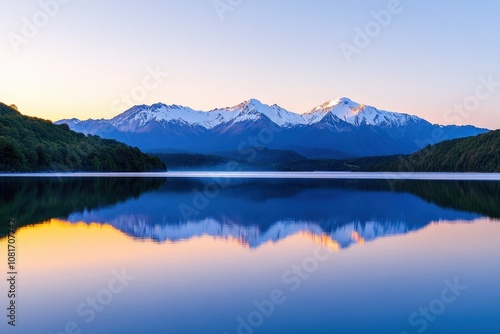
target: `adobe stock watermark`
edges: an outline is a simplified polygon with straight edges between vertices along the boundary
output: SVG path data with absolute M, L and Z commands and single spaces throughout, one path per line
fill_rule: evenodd
M 305 258 L 300 265 L 295 264 L 284 272 L 281 277 L 281 281 L 287 287 L 283 289 L 273 289 L 269 294 L 269 298 L 262 300 L 254 300 L 252 304 L 253 310 L 245 317 L 239 316 L 235 319 L 237 323 L 236 334 L 253 334 L 255 330 L 264 325 L 266 319 L 270 318 L 279 306 L 284 304 L 287 300 L 287 292 L 290 293 L 297 291 L 303 283 L 311 277 L 313 273 L 317 271 L 321 264 L 328 260 L 336 250 L 321 246 L 317 246 L 314 251 L 313 255 Z M 225 334 L 229 334 L 227 331 Z
M 18 54 L 22 45 L 26 45 L 38 35 L 42 29 L 48 25 L 50 21 L 58 15 L 63 5 L 69 4 L 72 0 L 40 0 L 39 5 L 40 9 L 29 17 L 21 17 L 22 25 L 19 33 L 11 32 L 7 33 L 7 37 L 15 53 Z
M 221 190 L 225 189 L 230 183 L 230 179 L 222 177 L 213 177 L 211 182 L 206 184 L 202 189 L 195 188 L 193 191 L 194 195 L 191 203 L 182 203 L 177 206 L 185 221 L 200 214 L 201 211 L 207 208 L 211 200 L 215 198 L 219 195 Z M 275 134 L 283 130 L 279 126 L 273 123 L 263 128 L 254 136 L 249 136 L 237 146 L 238 152 L 242 158 L 243 163 L 251 163 L 255 161 L 259 152 L 264 150 L 275 138 Z M 239 172 L 243 171 L 242 163 L 236 160 L 233 160 L 225 164 L 225 172 Z
M 392 22 L 394 17 L 402 13 L 404 9 L 404 7 L 401 0 L 390 0 L 387 4 L 386 8 L 378 11 L 373 10 L 369 13 L 373 19 L 369 21 L 362 27 L 358 26 L 354 27 L 354 37 L 351 43 L 344 42 L 340 43 L 339 47 L 347 62 L 351 63 L 353 59 L 353 56 L 358 55 L 372 43 L 372 41 L 380 35 L 384 29 L 388 27 Z M 414 0 L 406 0 L 410 2 Z
M 223 21 L 225 20 L 225 14 L 228 12 L 232 12 L 245 1 L 243 0 L 214 0 L 212 3 L 215 10 L 220 20 Z
M 135 86 L 131 89 L 129 93 L 120 94 L 120 98 L 114 101 L 111 107 L 114 112 L 122 112 L 127 109 L 135 105 L 140 104 L 146 100 L 150 93 L 155 90 L 164 83 L 166 79 L 169 75 L 169 73 L 162 70 L 158 64 L 154 68 L 149 65 L 146 69 L 146 73 L 141 82 L 141 83 Z
M 55 333 L 51 332 L 48 334 L 79 334 L 83 332 L 81 324 L 89 324 L 96 319 L 98 313 L 103 312 L 107 306 L 109 306 L 113 300 L 115 295 L 119 294 L 124 291 L 131 281 L 135 280 L 135 277 L 127 274 L 123 268 L 121 272 L 116 271 L 112 271 L 112 277 L 108 282 L 107 286 L 99 291 L 93 296 L 86 298 L 87 299 L 76 306 L 76 314 L 81 317 L 80 321 L 68 321 L 62 330 Z
M 458 124 L 470 117 L 472 113 L 478 110 L 483 102 L 491 98 L 500 86 L 500 81 L 496 81 L 493 76 L 493 74 L 490 74 L 486 77 L 481 75 L 478 79 L 478 83 L 472 95 L 467 96 L 459 103 L 454 104 L 452 108 L 447 109 L 444 114 L 444 120 L 449 123 L 454 124 Z
M 444 111 L 443 118 L 446 123 L 454 124 L 458 124 L 462 123 L 469 118 L 472 114 L 480 109 L 481 103 L 486 101 L 495 95 L 500 87 L 500 81 L 495 80 L 494 73 L 487 76 L 479 76 L 477 80 L 478 82 L 470 95 L 464 97 L 463 99 Z M 400 177 L 402 173 L 413 173 L 418 171 L 417 167 L 419 163 L 419 155 L 405 156 L 398 160 L 398 171 L 393 173 L 393 177 L 389 179 L 391 189 L 394 190 L 395 183 L 402 181 Z M 435 128 L 428 138 L 415 141 L 420 151 L 423 157 L 431 146 L 435 144 L 449 139 L 442 128 Z
M 445 312 L 448 306 L 457 301 L 457 300 L 468 287 L 467 285 L 463 285 L 458 282 L 458 278 L 455 278 L 453 282 L 447 279 L 443 281 L 445 286 L 441 291 L 439 297 L 433 300 L 427 305 L 425 307 L 421 307 L 415 312 L 410 315 L 408 320 L 410 325 L 414 328 L 417 333 L 422 333 L 426 331 L 429 326 L 429 324 L 437 320 L 439 316 Z M 398 334 L 411 334 L 409 331 L 403 331 Z

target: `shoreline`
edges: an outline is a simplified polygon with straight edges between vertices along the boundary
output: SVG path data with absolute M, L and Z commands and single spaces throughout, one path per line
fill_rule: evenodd
M 437 172 L 421 172 L 409 173 L 387 172 L 233 172 L 189 171 L 175 171 L 173 172 L 148 172 L 132 173 L 128 172 L 118 173 L 100 173 L 100 172 L 70 173 L 0 173 L 0 177 L 4 178 L 27 177 L 53 178 L 98 177 L 126 177 L 149 178 L 243 178 L 268 179 L 342 179 L 365 180 L 439 180 L 462 181 L 500 181 L 500 173 L 459 173 Z

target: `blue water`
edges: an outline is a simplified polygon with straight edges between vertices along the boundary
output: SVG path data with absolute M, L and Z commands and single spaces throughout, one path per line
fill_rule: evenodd
M 285 179 L 265 177 L 223 178 L 220 174 L 210 179 L 204 175 L 147 178 L 80 175 L 49 177 L 0 177 L 0 220 L 17 219 L 18 272 L 17 327 L 11 328 L 4 319 L 0 324 L 0 333 L 242 333 L 500 333 L 500 265 L 498 261 L 500 228 L 500 181 L 368 180 L 320 178 Z M 1 229 L 0 249 L 6 249 L 6 228 Z M 5 280 L 0 286 L 1 291 L 8 289 Z M 6 306 L 7 300 L 2 292 L 1 303 Z

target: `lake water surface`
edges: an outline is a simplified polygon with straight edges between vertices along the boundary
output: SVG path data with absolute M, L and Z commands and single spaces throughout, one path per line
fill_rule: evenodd
M 161 177 L 90 177 L 86 174 L 55 177 L 0 177 L 0 244 L 3 275 L 7 277 L 7 221 L 16 220 L 17 276 L 16 327 L 7 326 L 8 282 L 0 279 L 2 319 L 0 333 L 90 333 L 180 333 L 246 333 L 382 333 L 387 334 L 440 333 L 500 333 L 500 181 L 414 180 L 368 180 L 317 178 L 230 177 Z

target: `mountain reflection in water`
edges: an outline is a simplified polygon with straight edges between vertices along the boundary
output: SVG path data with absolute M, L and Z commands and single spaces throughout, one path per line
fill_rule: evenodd
M 206 235 L 216 238 L 234 240 L 246 247 L 255 248 L 270 242 L 275 242 L 296 234 L 305 234 L 318 241 L 341 248 L 385 236 L 397 235 L 419 230 L 432 223 L 443 221 L 472 221 L 480 217 L 499 218 L 500 182 L 430 181 L 307 180 L 272 180 L 233 179 L 221 181 L 212 179 L 99 178 L 0 178 L 0 187 L 3 205 L 0 214 L 4 220 L 15 216 L 19 226 L 37 224 L 56 218 L 75 223 L 84 222 L 110 225 L 133 238 L 165 242 L 176 242 Z

